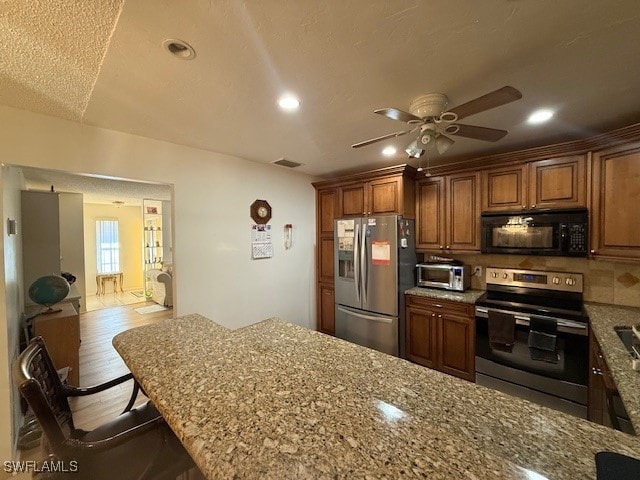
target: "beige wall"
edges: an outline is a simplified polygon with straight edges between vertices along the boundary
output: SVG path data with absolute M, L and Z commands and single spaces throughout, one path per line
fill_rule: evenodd
M 236 328 L 276 316 L 312 329 L 315 323 L 314 254 L 315 222 L 315 193 L 311 183 L 315 178 L 282 167 L 251 162 L 240 158 L 187 147 L 106 129 L 102 129 L 8 107 L 0 107 L 0 149 L 4 163 L 172 184 L 174 193 L 173 252 L 174 280 L 174 313 L 181 315 L 198 312 L 228 327 Z M 249 206 L 257 199 L 266 199 L 272 207 L 274 258 L 265 260 L 251 260 Z M 294 225 L 293 249 L 285 250 L 283 244 L 283 228 L 288 222 Z M 5 366 L 10 352 L 5 341 L 0 346 L 0 366 Z M 6 448 L 9 441 L 7 431 L 0 428 L 0 448 Z M 9 422 L 4 406 L 0 413 L 0 426 Z M 8 399 L 6 391 L 1 391 L 0 404 L 4 405 Z M 0 328 L 4 337 L 7 326 L 5 320 Z
M 19 403 L 19 394 L 13 386 L 11 375 L 11 364 L 18 354 L 20 331 L 20 315 L 23 310 L 24 296 L 22 289 L 22 255 L 20 191 L 25 188 L 24 177 L 19 169 L 4 166 L 0 171 L 0 183 L 2 187 L 2 194 L 0 198 L 2 213 L 2 237 L 4 241 L 0 243 L 3 261 L 0 262 L 0 318 L 0 460 L 11 460 L 14 454 L 15 437 L 20 420 Z M 7 235 L 7 221 L 10 217 L 18 222 L 16 235 Z
M 640 263 L 616 262 L 601 260 L 590 260 L 582 258 L 554 257 L 507 255 L 484 254 L 478 255 L 452 255 L 456 258 L 471 266 L 520 268 L 581 273 L 584 275 L 584 299 L 588 301 L 629 306 L 640 307 Z M 482 277 L 472 277 L 472 288 L 481 289 L 486 288 L 484 269 Z
M 84 233 L 86 290 L 88 295 L 96 295 L 96 284 L 95 280 L 97 271 L 96 246 L 96 221 L 102 219 L 117 219 L 119 223 L 120 257 L 120 267 L 123 273 L 124 290 L 143 289 L 142 248 L 142 237 L 143 227 L 141 206 L 125 206 L 118 208 L 113 205 L 84 203 Z M 112 292 L 113 285 L 109 283 L 106 288 L 106 292 Z

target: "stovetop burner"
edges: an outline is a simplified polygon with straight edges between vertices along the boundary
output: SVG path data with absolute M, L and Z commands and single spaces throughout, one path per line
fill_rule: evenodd
M 487 268 L 486 280 L 487 284 L 487 292 L 476 301 L 477 306 L 489 307 L 521 313 L 536 314 L 585 322 L 589 321 L 583 305 L 582 296 L 582 275 L 564 272 L 551 272 L 510 269 Z

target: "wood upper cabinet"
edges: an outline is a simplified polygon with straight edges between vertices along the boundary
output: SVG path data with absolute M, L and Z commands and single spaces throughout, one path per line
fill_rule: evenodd
M 565 157 L 548 159 L 529 163 L 529 208 L 551 208 L 574 207 L 586 207 L 587 203 L 586 194 L 586 161 L 585 154 Z
M 567 156 L 537 161 L 515 166 L 493 168 L 482 171 L 482 188 L 483 192 L 482 211 L 507 211 L 542 208 L 585 207 L 587 202 L 586 159 L 584 155 Z
M 416 249 L 421 250 L 474 251 L 480 250 L 480 173 L 472 172 L 441 177 L 432 177 L 419 181 L 417 185 L 416 205 L 417 221 L 417 240 Z
M 334 220 L 336 217 L 337 212 L 338 196 L 337 189 L 333 188 L 334 189 L 319 190 L 317 193 L 317 223 L 318 233 L 321 235 L 332 235 L 334 230 Z
M 359 217 L 365 216 L 399 214 L 407 218 L 413 218 L 415 214 L 414 207 L 415 188 L 413 178 L 407 178 L 403 175 L 392 175 L 392 176 L 376 178 L 368 181 L 346 184 L 339 187 L 339 202 L 340 206 L 338 218 L 353 216 Z
M 501 167 L 482 171 L 482 211 L 511 211 L 527 208 L 528 203 L 527 188 L 528 188 L 527 177 L 528 170 L 527 165 L 521 165 L 517 166 Z
M 406 295 L 406 315 L 405 346 L 407 359 L 419 364 L 471 381 L 475 381 L 475 321 L 474 306 L 470 304 L 440 300 L 414 295 Z
M 417 183 L 416 196 L 416 216 L 417 220 L 416 225 L 417 232 L 416 237 L 416 248 L 429 250 L 438 249 L 443 249 L 445 244 L 445 181 L 444 177 L 430 177 Z
M 471 251 L 480 249 L 480 174 L 472 172 L 447 176 L 447 190 L 446 205 L 447 209 L 446 234 L 446 241 L 445 250 L 467 250 Z
M 640 142 L 611 148 L 593 154 L 591 222 L 591 238 L 592 254 L 607 257 L 635 259 L 640 258 L 640 198 Z

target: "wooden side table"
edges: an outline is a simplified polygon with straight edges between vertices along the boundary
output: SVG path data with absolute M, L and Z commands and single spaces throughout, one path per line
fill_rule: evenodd
M 107 282 L 111 281 L 113 284 L 114 294 L 118 288 L 118 283 L 122 293 L 123 291 L 123 272 L 115 272 L 111 273 L 98 273 L 96 276 L 97 291 L 96 295 L 105 295 L 105 286 Z
M 71 367 L 68 378 L 68 383 L 75 386 L 79 386 L 79 356 L 80 334 L 79 316 L 71 302 L 58 304 L 53 308 L 63 308 L 60 312 L 49 314 L 41 314 L 36 317 L 33 322 L 34 335 L 43 337 L 48 351 L 57 370 L 67 366 Z

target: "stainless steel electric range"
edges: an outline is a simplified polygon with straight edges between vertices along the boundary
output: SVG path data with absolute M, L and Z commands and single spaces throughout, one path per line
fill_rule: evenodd
M 582 303 L 583 279 L 581 274 L 572 273 L 496 268 L 486 268 L 487 291 L 476 303 L 476 382 L 483 385 L 551 407 L 582 418 L 587 418 L 588 358 L 588 319 Z

